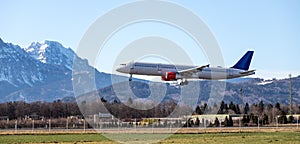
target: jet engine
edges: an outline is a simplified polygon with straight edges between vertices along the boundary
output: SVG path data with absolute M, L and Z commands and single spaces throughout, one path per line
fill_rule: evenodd
M 166 72 L 165 75 L 162 76 L 162 80 L 167 81 L 173 81 L 177 80 L 180 76 L 179 77 L 178 73 L 174 72 Z

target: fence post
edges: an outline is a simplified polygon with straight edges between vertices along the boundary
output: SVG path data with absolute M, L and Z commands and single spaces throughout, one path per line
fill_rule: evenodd
M 68 118 L 70 117 L 67 117 L 66 124 L 66 128 L 68 131 Z
M 51 129 L 51 119 L 49 119 L 49 133 Z
M 170 133 L 172 133 L 172 124 L 173 122 L 171 117 L 170 120 L 171 118 L 170 125 Z
M 7 127 L 9 124 L 9 118 L 7 118 Z
M 276 127 L 278 128 L 279 123 L 278 122 L 278 116 L 276 116 Z
M 241 131 L 241 118 L 239 116 L 239 128 Z
M 259 127 L 259 120 L 260 120 L 258 116 L 258 123 L 257 121 L 258 125 L 258 129 Z
M 84 132 L 86 132 L 86 124 L 85 119 L 83 119 L 84 125 Z
M 15 120 L 15 132 L 17 132 L 17 120 Z
M 299 115 L 297 118 L 297 130 L 299 127 Z
M 135 117 L 135 122 L 134 127 L 136 133 L 137 130 L 137 122 Z
M 32 133 L 34 130 L 34 118 L 32 121 Z
M 154 132 L 154 121 L 152 117 L 152 135 Z

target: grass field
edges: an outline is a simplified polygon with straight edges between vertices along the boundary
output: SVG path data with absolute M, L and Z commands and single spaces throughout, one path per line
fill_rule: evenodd
M 243 143 L 252 144 L 275 143 L 300 143 L 300 133 L 284 132 L 272 132 L 268 133 L 226 133 L 206 134 L 201 134 L 197 135 L 189 134 L 177 134 L 161 142 L 162 143 L 199 143 L 218 144 L 228 143 L 233 144 L 239 144 Z
M 26 135 L 23 134 L 19 135 L 1 135 L 0 138 L 0 143 L 69 143 L 88 142 L 97 142 L 112 143 L 112 141 L 111 141 L 105 137 L 100 135 L 101 134 L 51 134 L 53 135 L 46 134 L 35 134 L 31 135 L 31 134 Z
M 228 143 L 232 144 L 249 143 L 257 144 L 266 143 L 300 143 L 300 132 L 259 132 L 255 133 L 251 132 L 245 132 L 241 133 L 218 133 L 196 134 L 174 134 L 167 138 L 157 143 L 206 143 L 213 144 Z M 106 143 L 110 144 L 115 142 L 108 139 L 106 137 L 99 134 L 21 134 L 13 135 L 7 134 L 9 135 L 0 135 L 0 143 Z M 134 134 L 138 137 L 140 136 L 147 137 L 153 137 L 153 135 L 161 135 L 159 134 Z M 142 141 L 135 140 L 133 141 L 126 141 L 129 143 L 139 143 Z M 152 142 L 153 141 L 145 141 L 144 144 Z M 119 134 L 114 134 L 117 136 Z M 122 136 L 126 136 L 125 134 Z

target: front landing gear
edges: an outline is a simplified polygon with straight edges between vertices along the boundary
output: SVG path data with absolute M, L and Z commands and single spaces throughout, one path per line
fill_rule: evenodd
M 132 74 L 130 74 L 129 79 L 129 81 L 132 81 Z

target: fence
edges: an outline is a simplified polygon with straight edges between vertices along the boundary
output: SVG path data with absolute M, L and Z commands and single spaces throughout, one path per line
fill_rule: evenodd
M 88 129 L 89 130 L 107 131 L 111 130 L 116 131 L 125 131 L 129 132 L 131 131 L 135 132 L 141 130 L 151 132 L 160 131 L 173 132 L 183 128 L 192 129 L 199 129 L 199 130 L 208 128 L 219 129 L 221 130 L 230 128 L 241 129 L 254 128 L 259 129 L 270 128 L 277 129 L 284 128 L 288 128 L 299 129 L 299 116 L 293 116 L 293 121 L 290 123 L 279 123 L 279 116 L 275 117 L 277 122 L 269 124 L 263 124 L 258 116 L 258 120 L 257 123 L 252 123 L 252 125 L 245 126 L 241 120 L 242 117 L 238 118 L 234 118 L 233 122 L 233 126 L 228 127 L 224 125 L 224 121 L 221 121 L 216 125 L 212 119 L 213 118 L 207 118 L 203 116 L 197 121 L 195 120 L 195 116 L 183 116 L 179 118 L 154 118 L 134 119 L 120 120 L 116 118 L 110 117 L 102 117 L 98 115 L 94 115 L 85 119 L 71 116 L 66 118 L 52 119 L 47 119 L 43 118 L 39 119 L 25 119 L 9 120 L 8 118 L 0 120 L 0 129 L 5 130 L 13 130 L 16 132 L 20 130 L 38 131 L 67 130 L 79 130 L 84 132 Z M 287 119 L 291 118 L 287 115 Z

